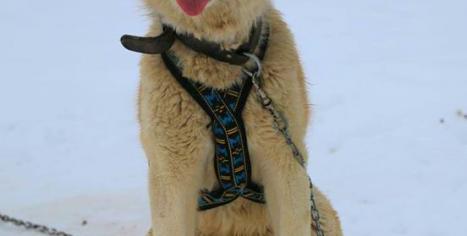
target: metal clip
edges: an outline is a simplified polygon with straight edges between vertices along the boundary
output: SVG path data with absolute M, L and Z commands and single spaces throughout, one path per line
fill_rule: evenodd
M 261 75 L 262 69 L 262 65 L 261 61 L 255 54 L 249 53 L 242 53 L 246 56 L 250 58 L 251 61 L 252 59 L 255 63 L 257 67 L 256 73 L 257 75 L 255 76 L 260 77 Z M 250 74 L 252 73 L 250 72 L 249 72 Z

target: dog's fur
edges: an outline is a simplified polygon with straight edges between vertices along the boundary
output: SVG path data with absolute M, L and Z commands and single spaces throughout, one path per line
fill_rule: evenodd
M 263 205 L 239 199 L 228 205 L 203 212 L 197 212 L 197 200 L 200 189 L 212 189 L 217 183 L 213 166 L 214 147 L 211 130 L 207 128 L 210 119 L 194 100 L 177 82 L 166 68 L 160 57 L 145 55 L 141 62 L 141 81 L 139 95 L 139 119 L 141 127 L 141 138 L 149 164 L 149 185 L 152 214 L 152 229 L 148 236 L 264 236 L 268 235 L 289 236 L 315 235 L 311 226 L 309 191 L 306 173 L 293 157 L 283 138 L 272 128 L 272 118 L 257 101 L 253 91 L 249 97 L 243 114 L 253 170 L 253 181 L 263 185 L 268 203 Z M 263 64 L 264 87 L 289 121 L 291 135 L 305 155 L 304 137 L 309 117 L 309 113 L 304 76 L 291 33 L 269 0 L 212 0 L 201 16 L 190 17 L 183 13 L 174 0 L 145 0 L 150 11 L 153 22 L 148 35 L 158 35 L 161 31 L 161 22 L 172 25 L 179 32 L 187 32 L 204 39 L 220 43 L 226 48 L 234 48 L 247 40 L 250 28 L 258 17 L 262 15 L 271 28 L 269 46 Z M 194 52 L 177 42 L 172 49 L 182 62 L 184 75 L 214 88 L 226 88 L 237 82 L 241 72 L 239 67 L 223 63 Z M 322 218 L 321 222 L 327 235 L 332 236 L 343 235 L 337 215 L 324 195 L 315 189 L 318 205 Z

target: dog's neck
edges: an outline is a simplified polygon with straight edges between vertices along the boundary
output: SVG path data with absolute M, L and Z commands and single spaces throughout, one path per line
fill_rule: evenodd
M 230 87 L 241 78 L 241 67 L 224 63 L 194 51 L 176 40 L 171 49 L 175 55 L 179 58 L 180 62 L 183 66 L 183 72 L 184 76 L 191 79 L 202 83 L 213 88 L 222 89 Z M 207 25 L 203 28 L 196 27 L 188 29 L 179 26 L 175 26 L 161 17 L 156 18 L 153 23 L 152 32 L 156 35 L 161 32 L 161 25 L 165 24 L 173 27 L 178 34 L 189 34 L 200 39 L 221 45 L 222 48 L 228 50 L 234 50 L 244 43 L 248 42 L 250 36 L 251 30 L 255 25 L 257 20 L 265 18 L 265 16 L 260 16 L 247 22 L 244 19 L 242 23 L 245 27 L 240 28 L 230 27 L 222 28 L 208 27 Z

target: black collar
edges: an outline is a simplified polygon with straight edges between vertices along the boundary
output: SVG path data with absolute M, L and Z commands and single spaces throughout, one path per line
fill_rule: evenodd
M 195 51 L 206 55 L 220 61 L 235 65 L 242 65 L 249 61 L 249 57 L 244 55 L 244 53 L 253 53 L 260 43 L 263 29 L 262 21 L 258 21 L 252 28 L 248 42 L 242 45 L 235 50 L 224 50 L 219 44 L 195 38 L 193 35 L 185 34 L 177 34 L 173 28 L 165 25 L 163 28 L 163 32 L 160 36 L 154 37 L 142 37 L 127 35 L 122 36 L 121 42 L 124 47 L 129 50 L 141 53 L 150 54 L 160 54 L 168 51 L 172 46 L 176 40 L 178 40 L 191 49 Z

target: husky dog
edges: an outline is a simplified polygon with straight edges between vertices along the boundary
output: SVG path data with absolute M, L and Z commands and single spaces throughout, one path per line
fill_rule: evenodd
M 287 236 L 301 236 L 316 235 L 310 214 L 310 190 L 306 172 L 294 159 L 290 148 L 273 125 L 273 119 L 258 101 L 253 91 L 246 98 L 241 116 L 244 126 L 244 137 L 247 141 L 251 182 L 257 184 L 264 193 L 264 205 L 241 196 L 225 205 L 199 212 L 200 191 L 219 188 L 219 174 L 213 163 L 213 157 L 217 155 L 215 140 L 212 129 L 212 120 L 189 93 L 177 81 L 160 55 L 143 55 L 141 62 L 141 79 L 139 91 L 139 118 L 142 144 L 149 163 L 149 187 L 152 218 L 152 228 L 147 236 L 264 236 L 268 235 Z M 225 50 L 235 50 L 250 39 L 252 29 L 260 20 L 268 28 L 267 47 L 262 63 L 262 86 L 288 122 L 290 135 L 303 155 L 307 158 L 304 138 L 310 116 L 304 74 L 291 32 L 269 0 L 144 0 L 150 12 L 152 23 L 148 36 L 156 36 L 162 33 L 163 26 L 169 26 L 178 34 L 190 35 L 195 38 L 218 45 Z M 207 88 L 222 91 L 242 82 L 242 66 L 225 63 L 193 50 L 176 39 L 170 50 L 177 59 L 176 63 L 184 77 Z M 340 223 L 336 212 L 323 194 L 314 188 L 315 197 L 321 216 L 321 226 L 327 236 L 342 236 Z

